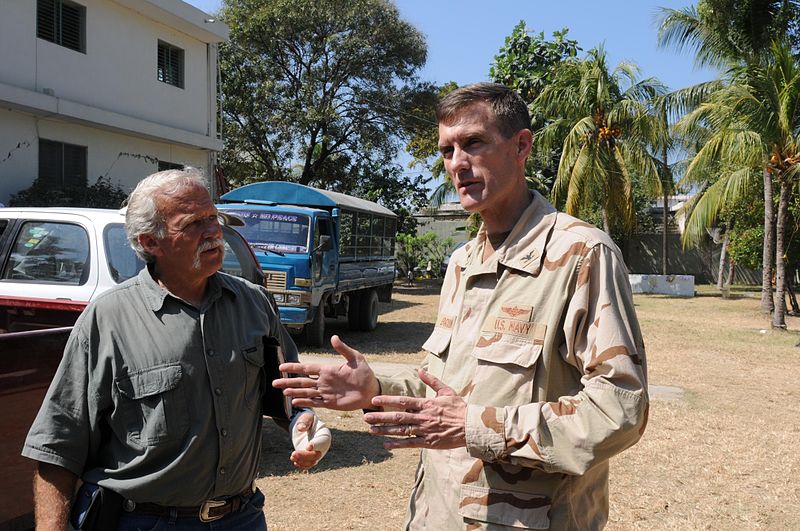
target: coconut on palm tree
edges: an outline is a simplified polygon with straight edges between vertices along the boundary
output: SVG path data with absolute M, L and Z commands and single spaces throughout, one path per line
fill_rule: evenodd
M 647 146 L 656 142 L 657 125 L 652 112 L 652 99 L 665 92 L 663 85 L 655 79 L 638 80 L 639 71 L 635 64 L 624 62 L 609 71 L 605 50 L 602 46 L 588 51 L 586 58 L 562 64 L 551 83 L 532 104 L 547 119 L 546 125 L 535 133 L 534 144 L 538 156 L 549 156 L 552 149 L 561 149 L 561 155 L 552 195 L 554 202 L 575 216 L 584 205 L 596 205 L 601 209 L 604 230 L 609 233 L 614 226 L 622 228 L 626 233 L 632 230 L 635 221 L 632 192 L 632 174 L 638 174 L 649 193 L 653 195 L 661 191 L 658 163 L 648 151 Z

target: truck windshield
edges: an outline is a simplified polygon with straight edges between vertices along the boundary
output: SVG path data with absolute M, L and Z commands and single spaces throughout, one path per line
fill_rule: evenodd
M 309 216 L 299 214 L 257 211 L 253 210 L 229 210 L 225 211 L 240 217 L 244 221 L 245 226 L 236 228 L 252 247 L 285 253 L 308 253 Z

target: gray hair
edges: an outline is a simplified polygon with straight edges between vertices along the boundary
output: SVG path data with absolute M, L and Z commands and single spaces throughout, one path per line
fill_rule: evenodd
M 509 138 L 521 130 L 531 128 L 531 121 L 527 106 L 517 92 L 502 84 L 486 82 L 481 82 L 458 88 L 448 94 L 441 100 L 436 109 L 436 116 L 438 123 L 451 124 L 459 117 L 461 111 L 465 108 L 480 102 L 488 103 L 495 117 L 496 124 L 503 136 Z
M 163 196 L 170 196 L 188 188 L 201 187 L 208 190 L 208 184 L 201 171 L 190 166 L 182 170 L 169 170 L 158 172 L 148 176 L 138 183 L 127 199 L 127 207 L 125 219 L 125 226 L 127 237 L 131 246 L 138 256 L 147 263 L 154 263 L 155 257 L 148 253 L 139 242 L 139 235 L 148 234 L 160 239 L 166 235 L 166 221 L 160 209 Z

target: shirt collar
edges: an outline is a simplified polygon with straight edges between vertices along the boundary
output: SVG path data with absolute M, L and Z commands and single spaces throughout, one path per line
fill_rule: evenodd
M 167 297 L 171 297 L 177 300 L 168 290 L 163 287 L 152 277 L 151 266 L 149 264 L 139 272 L 138 278 L 138 282 L 142 287 L 145 300 L 154 313 L 161 310 Z M 218 272 L 208 278 L 208 284 L 205 299 L 203 303 L 204 308 L 208 306 L 221 297 L 223 289 L 233 297 L 237 294 L 234 289 L 230 284 L 231 280 Z
M 531 190 L 532 200 L 512 229 L 505 241 L 496 249 L 495 253 L 498 265 L 536 275 L 540 272 L 546 244 L 556 220 L 557 211 L 542 195 L 535 191 Z M 487 236 L 485 226 L 482 225 L 475 240 L 475 244 L 469 256 L 465 265 L 469 265 L 474 260 L 479 260 L 478 253 L 482 251 Z

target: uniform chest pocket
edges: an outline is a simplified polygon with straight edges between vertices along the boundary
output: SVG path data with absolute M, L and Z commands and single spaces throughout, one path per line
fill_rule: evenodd
M 264 345 L 259 337 L 259 341 L 252 345 L 246 346 L 240 349 L 242 357 L 244 360 L 244 397 L 246 406 L 250 409 L 254 411 L 261 408 L 261 397 L 265 390 L 265 377 L 264 370 L 265 360 Z
M 522 338 L 500 338 L 495 341 L 482 343 L 480 339 L 473 351 L 473 356 L 476 360 L 474 380 L 475 388 L 469 399 L 472 403 L 495 406 L 520 405 L 529 403 L 532 398 L 534 378 L 537 364 L 542 352 L 542 345 Z
M 141 446 L 152 446 L 183 438 L 189 425 L 185 388 L 181 383 L 184 375 L 180 363 L 173 363 L 144 369 L 116 378 L 115 385 L 120 398 L 121 419 L 125 426 L 127 440 Z

